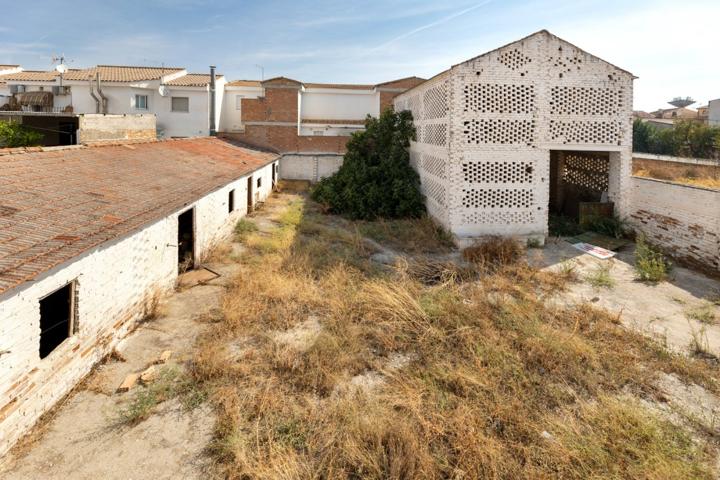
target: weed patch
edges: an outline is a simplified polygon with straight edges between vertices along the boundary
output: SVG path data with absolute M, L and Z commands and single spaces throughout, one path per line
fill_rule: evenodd
M 597 265 L 595 269 L 589 274 L 586 277 L 587 282 L 596 288 L 613 288 L 616 283 L 610 273 L 612 266 L 608 261 Z
M 659 251 L 649 244 L 643 234 L 637 237 L 635 257 L 635 270 L 640 281 L 655 282 L 659 282 L 667 279 L 668 274 L 672 266 L 671 262 Z

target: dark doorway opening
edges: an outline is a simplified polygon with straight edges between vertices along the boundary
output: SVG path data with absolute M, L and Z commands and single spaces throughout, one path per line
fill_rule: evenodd
M 40 300 L 40 340 L 39 351 L 41 359 L 46 357 L 56 348 L 71 335 L 73 328 L 73 315 L 74 307 L 73 303 L 74 283 L 70 283 Z
M 247 213 L 251 213 L 253 209 L 253 180 L 251 175 L 247 180 Z
M 592 204 L 607 202 L 607 194 L 609 186 L 609 153 L 603 152 L 555 151 L 550 151 L 550 177 L 549 208 L 551 214 L 568 217 L 577 221 L 580 215 L 581 207 L 585 204 Z
M 272 167 L 272 183 L 271 185 L 273 190 L 274 190 L 276 185 L 277 175 L 278 164 L 273 164 Z
M 233 189 L 229 191 L 228 198 L 228 213 L 232 213 L 235 209 L 235 190 Z
M 194 267 L 194 209 L 189 209 L 178 216 L 178 263 L 180 274 Z

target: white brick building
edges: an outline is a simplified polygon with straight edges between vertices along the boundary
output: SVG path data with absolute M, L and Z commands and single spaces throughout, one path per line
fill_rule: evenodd
M 263 201 L 270 193 L 277 174 L 277 156 L 240 148 L 217 139 L 207 138 L 80 148 L 30 153 L 0 155 L 0 356 L 0 456 L 122 340 L 145 313 L 154 296 L 172 290 L 182 262 L 198 262 L 219 239 L 230 234 L 235 223 L 248 212 L 248 204 Z
M 549 212 L 577 215 L 579 202 L 598 202 L 607 198 L 614 203 L 616 215 L 628 215 L 632 141 L 632 74 L 600 59 L 543 30 L 517 41 L 461 63 L 395 98 L 395 110 L 412 110 L 418 138 L 410 147 L 411 161 L 420 174 L 429 213 L 463 242 L 475 237 L 495 234 L 542 238 L 548 233 Z

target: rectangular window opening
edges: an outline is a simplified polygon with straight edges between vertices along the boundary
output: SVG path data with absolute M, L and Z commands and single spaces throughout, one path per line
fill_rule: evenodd
M 235 209 L 234 200 L 235 202 L 235 189 L 231 189 L 228 195 L 228 213 L 232 213 Z
M 146 95 L 135 95 L 135 108 L 139 110 L 147 110 L 148 108 L 148 96 Z
M 257 179 L 257 188 L 260 188 L 262 184 L 262 179 L 263 178 L 259 177 Z
M 171 97 L 171 111 L 176 112 L 189 112 L 189 97 Z
M 74 295 L 75 283 L 72 282 L 39 300 L 40 308 L 40 341 L 39 350 L 41 359 L 45 358 L 68 338 L 73 333 L 74 327 Z

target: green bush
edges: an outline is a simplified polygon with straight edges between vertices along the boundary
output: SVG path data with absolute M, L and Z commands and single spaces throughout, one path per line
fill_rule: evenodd
M 41 143 L 43 135 L 24 126 L 16 122 L 9 121 L 0 121 L 0 147 L 6 147 L 10 148 L 17 147 L 35 146 Z
M 711 127 L 698 122 L 690 121 L 676 121 L 672 128 L 660 129 L 648 123 L 637 119 L 633 125 L 633 150 L 637 152 L 676 156 L 700 158 L 717 158 L 720 154 L 720 127 Z
M 665 280 L 672 266 L 671 262 L 660 252 L 647 242 L 645 236 L 641 234 L 637 237 L 635 257 L 635 269 L 640 281 L 657 282 Z
M 604 216 L 593 216 L 583 221 L 581 227 L 585 229 L 611 237 L 619 239 L 624 237 L 629 233 L 630 229 L 625 221 L 617 216 L 609 217 L 602 217 Z
M 312 191 L 311 195 L 314 200 L 320 203 L 330 212 L 345 215 L 353 219 L 372 220 L 378 218 L 393 218 L 420 217 L 425 211 L 424 198 L 420 191 L 420 178 L 410 165 L 408 149 L 411 140 L 415 140 L 415 129 L 412 122 L 412 115 L 408 110 L 396 113 L 387 108 L 377 119 L 367 116 L 364 131 L 354 133 L 348 143 L 343 165 L 335 174 L 320 181 Z

